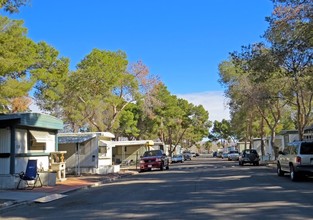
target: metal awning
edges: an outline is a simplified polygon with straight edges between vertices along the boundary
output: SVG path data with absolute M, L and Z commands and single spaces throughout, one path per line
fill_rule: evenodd
M 97 137 L 94 135 L 89 134 L 91 135 L 74 135 L 70 136 L 72 135 L 64 136 L 58 136 L 58 143 L 61 144 L 78 143 L 82 143 L 90 140 L 91 139 Z
M 48 133 L 50 132 L 44 131 L 40 131 L 30 130 L 31 135 L 33 136 L 37 143 L 45 143 L 52 140 L 52 136 Z
M 101 147 L 110 147 L 108 146 L 112 147 L 115 147 L 115 143 L 117 143 L 112 141 L 99 140 L 98 144 L 100 148 Z

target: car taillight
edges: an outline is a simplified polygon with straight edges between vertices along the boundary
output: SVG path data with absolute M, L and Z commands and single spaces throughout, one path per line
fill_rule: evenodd
M 142 163 L 146 163 L 145 162 L 144 160 L 140 160 L 141 165 Z
M 301 157 L 297 156 L 296 158 L 296 162 L 300 164 L 301 162 Z

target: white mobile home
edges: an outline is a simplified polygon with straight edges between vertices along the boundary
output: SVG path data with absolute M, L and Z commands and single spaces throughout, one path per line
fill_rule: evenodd
M 66 172 L 69 174 L 76 174 L 80 175 L 82 173 L 111 173 L 119 171 L 119 167 L 113 166 L 112 161 L 112 151 L 115 146 L 111 140 L 115 137 L 112 133 L 106 132 L 88 132 L 84 133 L 60 133 L 58 136 L 59 150 L 66 151 L 68 152 L 65 156 L 66 166 Z
M 138 162 L 145 151 L 155 149 L 159 149 L 164 151 L 165 153 L 165 146 L 163 142 L 155 142 L 151 140 L 135 140 L 131 141 L 116 141 L 110 142 L 110 144 L 115 146 L 115 148 L 113 148 L 113 163 L 116 164 L 122 164 L 122 165 L 129 162 L 129 161 L 133 161 L 134 163 L 138 163 Z
M 15 188 L 20 178 L 16 174 L 26 170 L 28 159 L 37 159 L 37 168 L 41 171 L 48 171 L 50 167 L 49 160 L 50 153 L 58 150 L 57 141 L 57 136 L 58 130 L 63 129 L 63 122 L 60 120 L 52 116 L 38 113 L 21 113 L 17 114 L 0 114 L 0 189 Z

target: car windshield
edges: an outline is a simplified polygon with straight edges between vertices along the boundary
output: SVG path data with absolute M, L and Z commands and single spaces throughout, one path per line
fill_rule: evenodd
M 230 151 L 230 154 L 236 153 L 240 153 L 237 151 Z
M 301 144 L 300 153 L 301 154 L 305 155 L 306 154 L 313 154 L 313 142 L 306 142 Z
M 154 156 L 162 156 L 162 152 L 160 151 L 146 151 L 143 156 L 145 157 Z
M 256 154 L 258 153 L 254 150 L 245 150 L 244 152 L 245 154 L 249 154 L 254 153 L 252 154 Z

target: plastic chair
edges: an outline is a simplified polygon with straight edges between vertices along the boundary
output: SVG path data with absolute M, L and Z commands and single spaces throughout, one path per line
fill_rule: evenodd
M 27 165 L 25 174 L 24 172 L 19 173 L 20 180 L 19 181 L 18 186 L 17 184 L 17 189 L 19 189 L 19 184 L 20 186 L 21 181 L 23 181 L 26 183 L 27 189 L 33 189 L 36 185 L 36 184 L 39 179 L 40 185 L 41 188 L 43 184 L 42 183 L 39 175 L 37 171 L 37 160 L 33 160 L 29 159 Z M 34 182 L 31 188 L 31 186 L 29 183 L 29 181 L 34 181 Z

